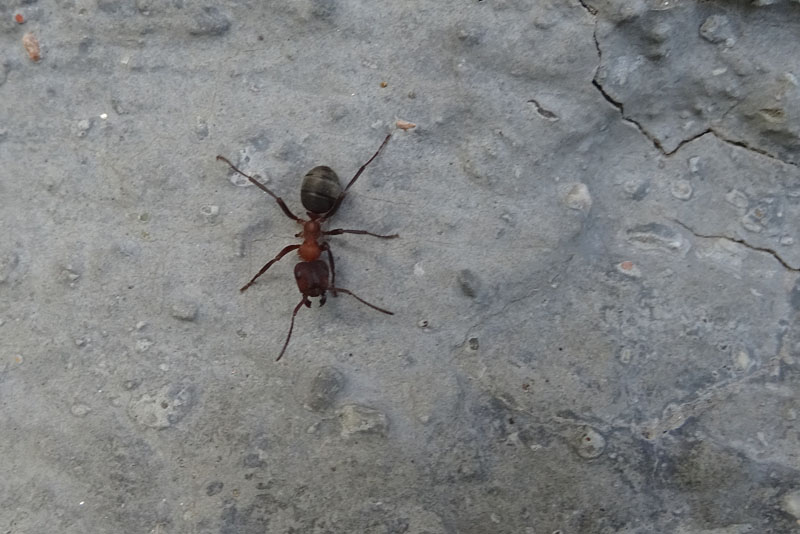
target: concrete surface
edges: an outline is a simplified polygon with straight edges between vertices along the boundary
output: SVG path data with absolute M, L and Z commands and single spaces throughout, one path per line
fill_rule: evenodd
M 345 1 L 239 2 L 24 0 L 0 3 L 0 348 L 0 532 L 5 533 L 612 533 L 797 533 L 800 516 L 800 223 L 800 4 L 796 1 Z M 285 258 L 242 295 L 237 290 L 299 230 L 266 194 L 236 178 L 215 156 L 221 154 L 261 177 L 297 211 L 300 176 L 315 165 L 329 164 L 347 180 L 392 130 L 394 138 L 354 187 L 331 226 L 401 234 L 392 242 L 354 235 L 331 237 L 340 284 L 396 315 L 382 315 L 345 295 L 300 312 L 286 357 L 275 363 L 299 295 L 291 276 L 294 257 Z M 34 62 L 22 44 L 28 33 L 38 39 L 40 59 Z M 392 129 L 397 118 L 419 125 L 408 132 Z

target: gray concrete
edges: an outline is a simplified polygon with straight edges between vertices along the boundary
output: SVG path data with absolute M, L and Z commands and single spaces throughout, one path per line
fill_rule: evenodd
M 800 275 L 800 3 L 793 1 L 579 1 L 235 2 L 30 0 L 0 4 L 0 530 L 4 533 L 593 533 L 797 533 L 800 516 Z M 286 356 L 276 364 L 299 295 L 291 273 L 297 256 L 286 257 L 242 295 L 237 290 L 299 230 L 267 195 L 233 175 L 215 156 L 220 153 L 261 178 L 299 212 L 299 178 L 314 165 L 327 164 L 347 180 L 391 131 L 394 138 L 356 184 L 331 226 L 401 234 L 393 241 L 354 235 L 332 237 L 339 284 L 396 315 L 379 314 L 345 294 L 300 312 Z M 33 62 L 22 43 L 26 32 L 38 38 L 41 58 Z M 393 129 L 397 118 L 418 124 L 409 131 Z

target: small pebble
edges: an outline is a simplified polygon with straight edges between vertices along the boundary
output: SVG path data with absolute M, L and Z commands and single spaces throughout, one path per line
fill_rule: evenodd
M 140 339 L 136 341 L 136 350 L 141 353 L 146 352 L 153 344 L 152 340 L 146 339 Z
M 200 210 L 203 216 L 207 222 L 213 222 L 217 219 L 219 212 L 219 207 L 215 205 L 203 205 Z
M 633 262 L 629 261 L 623 261 L 616 266 L 617 271 L 627 276 L 634 278 L 641 278 L 641 272 L 639 268 Z
M 746 208 L 749 204 L 749 200 L 747 196 L 742 192 L 736 189 L 733 189 L 725 195 L 725 198 L 728 203 L 736 207 L 741 208 Z
M 195 133 L 200 140 L 204 139 L 208 136 L 209 132 L 207 121 L 201 117 L 197 117 L 194 130 Z
M 658 249 L 669 252 L 680 251 L 684 246 L 684 242 L 682 236 L 670 227 L 657 223 L 648 223 L 631 228 L 627 231 L 628 241 L 637 247 L 646 250 L 651 250 Z
M 734 368 L 738 371 L 746 371 L 751 367 L 752 363 L 752 359 L 747 351 L 743 350 L 739 350 L 732 356 Z
M 206 496 L 213 496 L 219 494 L 222 490 L 224 486 L 223 482 L 216 481 L 209 483 L 206 487 Z
M 787 494 L 781 499 L 781 509 L 795 518 L 800 521 L 800 489 Z
M 164 387 L 153 395 L 145 394 L 137 399 L 132 399 L 128 407 L 128 414 L 134 421 L 145 426 L 156 429 L 163 429 L 173 425 L 183 419 L 191 410 L 196 402 L 194 387 L 177 384 L 163 386 Z
M 343 388 L 345 381 L 344 375 L 336 369 L 332 367 L 323 367 L 317 373 L 312 381 L 309 393 L 303 407 L 311 411 L 318 412 L 322 411 L 333 405 L 338 394 Z
M 170 312 L 172 317 L 184 321 L 193 321 L 196 319 L 198 311 L 198 306 L 194 303 L 190 301 L 180 301 L 172 304 Z
M 686 200 L 690 199 L 693 193 L 693 188 L 690 182 L 686 180 L 676 180 L 672 185 L 671 192 L 674 197 L 680 200 Z
M 582 183 L 572 185 L 565 196 L 564 201 L 565 203 L 570 209 L 577 210 L 587 213 L 591 209 L 592 203 L 592 198 L 586 185 Z
M 761 233 L 765 228 L 762 222 L 764 216 L 763 212 L 758 208 L 753 208 L 746 213 L 740 220 L 741 225 L 747 230 L 754 233 Z
M 72 414 L 78 417 L 82 417 L 86 415 L 91 411 L 90 407 L 84 404 L 74 404 L 70 409 Z
M 416 127 L 416 124 L 401 119 L 397 119 L 396 122 L 396 127 L 400 129 L 407 130 L 412 129 Z
M 707 41 L 715 44 L 724 43 L 728 46 L 735 44 L 735 36 L 728 19 L 725 15 L 710 15 L 703 23 L 700 27 L 700 36 Z
M 606 444 L 605 438 L 595 430 L 589 427 L 584 427 L 584 431 L 577 436 L 576 451 L 580 457 L 587 459 L 591 459 L 599 457 L 604 451 Z
M 457 284 L 464 295 L 470 298 L 476 298 L 481 288 L 482 283 L 479 277 L 472 271 L 468 269 L 463 269 L 458 272 L 456 278 Z
M 82 119 L 77 122 L 74 126 L 72 130 L 74 135 L 81 138 L 86 137 L 92 126 L 92 121 L 89 119 Z
M 230 21 L 217 7 L 204 7 L 202 10 L 196 13 L 194 19 L 194 23 L 189 29 L 189 34 L 196 36 L 215 36 L 220 35 L 228 31 L 230 27 Z
M 371 434 L 384 436 L 388 430 L 388 421 L 386 415 L 375 409 L 360 405 L 353 404 L 343 406 L 338 413 L 341 426 L 341 436 L 345 438 L 349 437 L 355 434 Z
M 33 33 L 29 32 L 23 35 L 22 39 L 22 43 L 24 48 L 28 54 L 30 59 L 35 62 L 40 61 L 41 57 L 41 53 L 39 43 L 37 39 Z

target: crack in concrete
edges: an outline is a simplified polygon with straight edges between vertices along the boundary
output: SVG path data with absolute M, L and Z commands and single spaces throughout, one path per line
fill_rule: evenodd
M 636 126 L 640 133 L 653 143 L 656 149 L 666 155 L 671 155 L 662 146 L 659 140 L 650 134 L 646 130 L 640 123 L 635 120 L 625 116 L 624 107 L 622 103 L 615 100 L 608 94 L 597 79 L 598 74 L 602 60 L 602 53 L 597 36 L 597 22 L 596 17 L 599 10 L 587 4 L 585 0 L 579 0 L 580 5 L 595 19 L 592 37 L 597 51 L 598 59 L 598 63 L 592 81 L 592 85 L 600 92 L 604 99 L 618 109 L 623 120 Z
M 640 133 L 650 141 L 654 146 L 658 150 L 663 154 L 668 156 L 674 153 L 677 149 L 671 152 L 667 152 L 658 139 L 650 134 L 640 123 L 633 119 L 625 116 L 624 107 L 622 103 L 615 100 L 608 94 L 597 80 L 597 73 L 592 81 L 592 83 L 606 100 L 618 109 L 623 120 L 636 126 Z M 597 41 L 595 37 L 595 42 L 597 45 Z M 682 142 L 678 147 L 682 146 Z M 599 43 L 598 46 L 598 52 L 599 50 Z
M 751 146 L 745 142 L 729 139 L 724 136 L 712 128 L 708 130 L 717 138 L 724 142 L 744 149 L 764 156 L 784 164 L 796 167 L 800 167 L 798 164 L 793 162 L 784 160 L 773 154 L 763 149 Z
M 755 246 L 748 243 L 744 240 L 723 235 L 713 235 L 701 234 L 697 232 L 689 226 L 676 219 L 672 219 L 672 221 L 681 226 L 697 237 L 707 239 L 722 239 L 742 245 L 752 250 L 766 253 L 771 255 L 786 269 L 793 272 L 800 272 L 800 267 L 794 267 L 781 257 L 775 250 L 768 248 Z
M 593 16 L 597 14 L 598 10 L 592 6 L 588 5 L 585 0 L 578 0 L 582 7 Z
M 586 3 L 586 0 L 578 0 L 580 4 L 595 20 L 595 24 L 593 32 L 593 38 L 598 56 L 598 65 L 591 83 L 600 92 L 604 99 L 618 109 L 623 120 L 634 125 L 654 146 L 658 150 L 665 156 L 671 156 L 675 154 L 685 145 L 705 135 L 710 133 L 721 141 L 773 159 L 782 163 L 796 167 L 800 166 L 796 163 L 784 160 L 766 150 L 751 146 L 745 142 L 729 139 L 711 127 L 689 138 L 681 140 L 673 151 L 667 151 L 657 137 L 653 135 L 639 122 L 625 115 L 623 103 L 615 100 L 605 90 L 597 78 L 602 60 L 602 53 L 597 36 L 597 22 L 596 18 L 598 10 Z M 732 105 L 731 110 L 739 104 Z

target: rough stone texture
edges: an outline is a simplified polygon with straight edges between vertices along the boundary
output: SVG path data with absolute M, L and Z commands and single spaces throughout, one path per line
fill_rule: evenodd
M 789 533 L 797 530 L 800 501 L 800 188 L 799 3 L 795 1 L 628 1 L 258 2 L 28 1 L 0 5 L 0 170 L 0 524 L 2 532 L 309 533 Z M 356 183 L 329 228 L 361 228 L 401 239 L 348 235 L 331 237 L 339 285 L 396 315 L 382 315 L 344 294 L 299 312 L 285 357 L 276 364 L 299 295 L 291 274 L 296 255 L 285 258 L 242 295 L 238 290 L 299 231 L 270 197 L 214 159 L 219 153 L 263 181 L 298 212 L 300 178 L 315 165 L 330 165 L 346 181 L 392 131 L 393 139 Z M 26 32 L 36 35 L 42 56 L 34 63 L 21 43 Z M 393 128 L 398 118 L 418 124 L 405 132 Z
M 304 404 L 305 408 L 311 411 L 318 412 L 323 411 L 331 407 L 334 403 L 338 394 L 344 386 L 345 378 L 339 371 L 332 367 L 323 367 L 317 373 L 311 382 L 306 400 Z
M 800 22 L 798 2 L 771 2 L 768 8 L 751 1 L 714 2 L 632 2 L 628 0 L 589 2 L 597 12 L 596 43 L 602 59 L 594 83 L 621 109 L 624 117 L 633 122 L 664 152 L 673 153 L 679 146 L 707 132 L 713 132 L 720 137 L 796 165 L 800 164 L 800 54 L 796 53 Z

